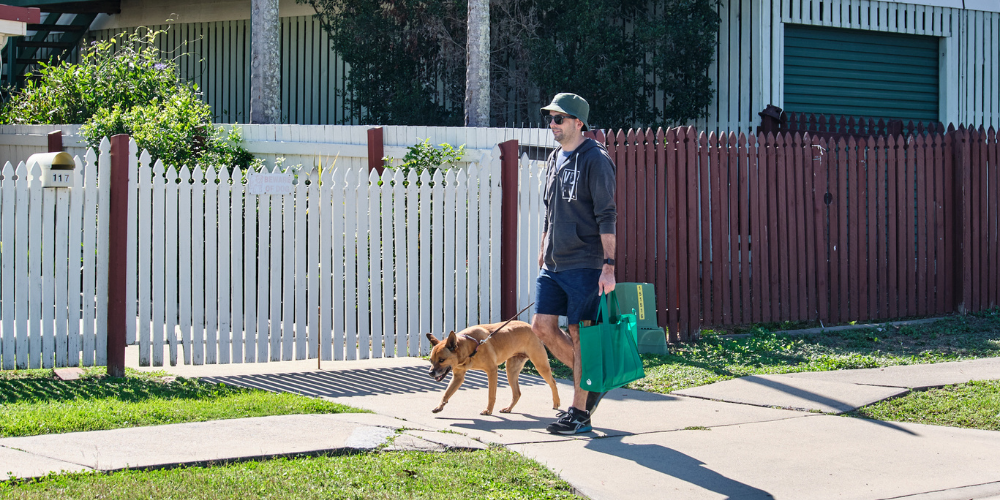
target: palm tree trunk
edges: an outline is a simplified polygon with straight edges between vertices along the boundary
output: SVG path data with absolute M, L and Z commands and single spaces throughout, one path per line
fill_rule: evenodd
M 250 123 L 278 123 L 280 119 L 280 28 L 278 14 L 279 0 L 252 0 L 251 84 Z
M 490 98 L 490 78 L 489 74 L 490 54 L 489 0 L 469 0 L 468 4 L 467 41 L 467 71 L 465 105 L 465 125 L 471 127 L 489 127 Z

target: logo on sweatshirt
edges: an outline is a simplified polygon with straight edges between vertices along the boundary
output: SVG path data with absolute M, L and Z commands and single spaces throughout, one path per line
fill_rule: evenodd
M 577 199 L 577 187 L 579 176 L 579 172 L 574 165 L 573 169 L 564 168 L 560 173 L 561 195 L 562 199 L 566 201 L 573 201 Z

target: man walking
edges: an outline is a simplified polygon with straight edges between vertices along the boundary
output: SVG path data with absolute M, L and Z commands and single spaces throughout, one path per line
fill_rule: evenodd
M 601 293 L 611 292 L 615 286 L 614 272 L 616 207 L 615 202 L 615 166 L 607 152 L 599 143 L 582 135 L 588 128 L 589 104 L 577 94 L 559 93 L 541 111 L 555 139 L 561 145 L 547 159 L 545 188 L 543 198 L 546 208 L 539 259 L 540 272 L 536 284 L 536 307 L 532 322 L 533 331 L 556 358 L 573 369 L 574 391 L 573 404 L 564 412 L 560 412 L 558 420 L 547 427 L 548 432 L 563 434 L 591 432 L 591 416 L 604 393 L 588 392 L 580 388 L 581 369 L 579 331 L 579 321 L 595 319 Z M 567 316 L 569 333 L 562 331 L 557 323 L 560 315 Z

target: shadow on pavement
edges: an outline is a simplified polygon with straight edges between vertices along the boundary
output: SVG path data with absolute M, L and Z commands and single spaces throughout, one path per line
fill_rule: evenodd
M 843 412 L 849 412 L 858 408 L 848 403 L 837 400 L 773 380 L 752 376 L 744 377 L 744 380 L 771 388 L 777 390 L 821 404 L 836 408 Z M 891 429 L 915 436 L 920 435 L 912 431 L 889 422 L 871 419 L 862 419 L 862 420 Z
M 430 378 L 425 367 L 394 367 L 371 369 L 304 372 L 299 373 L 206 377 L 201 378 L 202 381 L 259 389 L 274 392 L 286 392 L 312 397 L 344 397 L 432 392 L 441 392 L 447 385 L 448 380 L 437 382 Z M 488 378 L 485 372 L 468 371 L 462 389 L 484 389 L 488 387 Z M 520 376 L 519 381 L 520 386 L 545 385 L 544 381 L 537 377 Z M 502 372 L 499 377 L 498 389 L 508 387 L 505 376 Z
M 514 412 L 510 414 L 495 413 L 489 416 L 480 416 L 464 418 L 458 418 L 438 417 L 439 420 L 452 422 L 449 427 L 453 429 L 487 431 L 492 432 L 501 431 L 535 431 L 549 435 L 544 432 L 544 428 L 556 419 L 556 410 L 552 410 L 552 414 L 542 416 L 526 413 L 517 412 L 516 407 Z M 505 415 L 517 415 L 518 419 L 510 419 Z
M 856 408 L 851 404 L 824 396 L 780 382 L 755 376 L 743 377 L 744 381 L 750 382 L 767 387 L 820 404 L 834 408 L 840 411 L 850 411 Z
M 610 437 L 608 438 L 590 440 L 586 446 L 587 449 L 625 459 L 664 475 L 673 477 L 732 499 L 770 499 L 775 497 L 765 491 L 729 478 L 705 467 L 703 462 L 685 454 L 663 446 L 654 444 L 638 444 L 622 443 L 622 437 Z

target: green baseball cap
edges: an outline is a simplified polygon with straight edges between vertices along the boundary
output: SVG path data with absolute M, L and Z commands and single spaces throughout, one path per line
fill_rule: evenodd
M 548 114 L 548 111 L 554 111 L 564 113 L 577 118 L 583 122 L 583 131 L 588 131 L 588 126 L 587 121 L 589 113 L 589 105 L 586 100 L 578 95 L 571 93 L 559 93 L 553 99 L 549 105 L 541 108 L 542 115 Z

